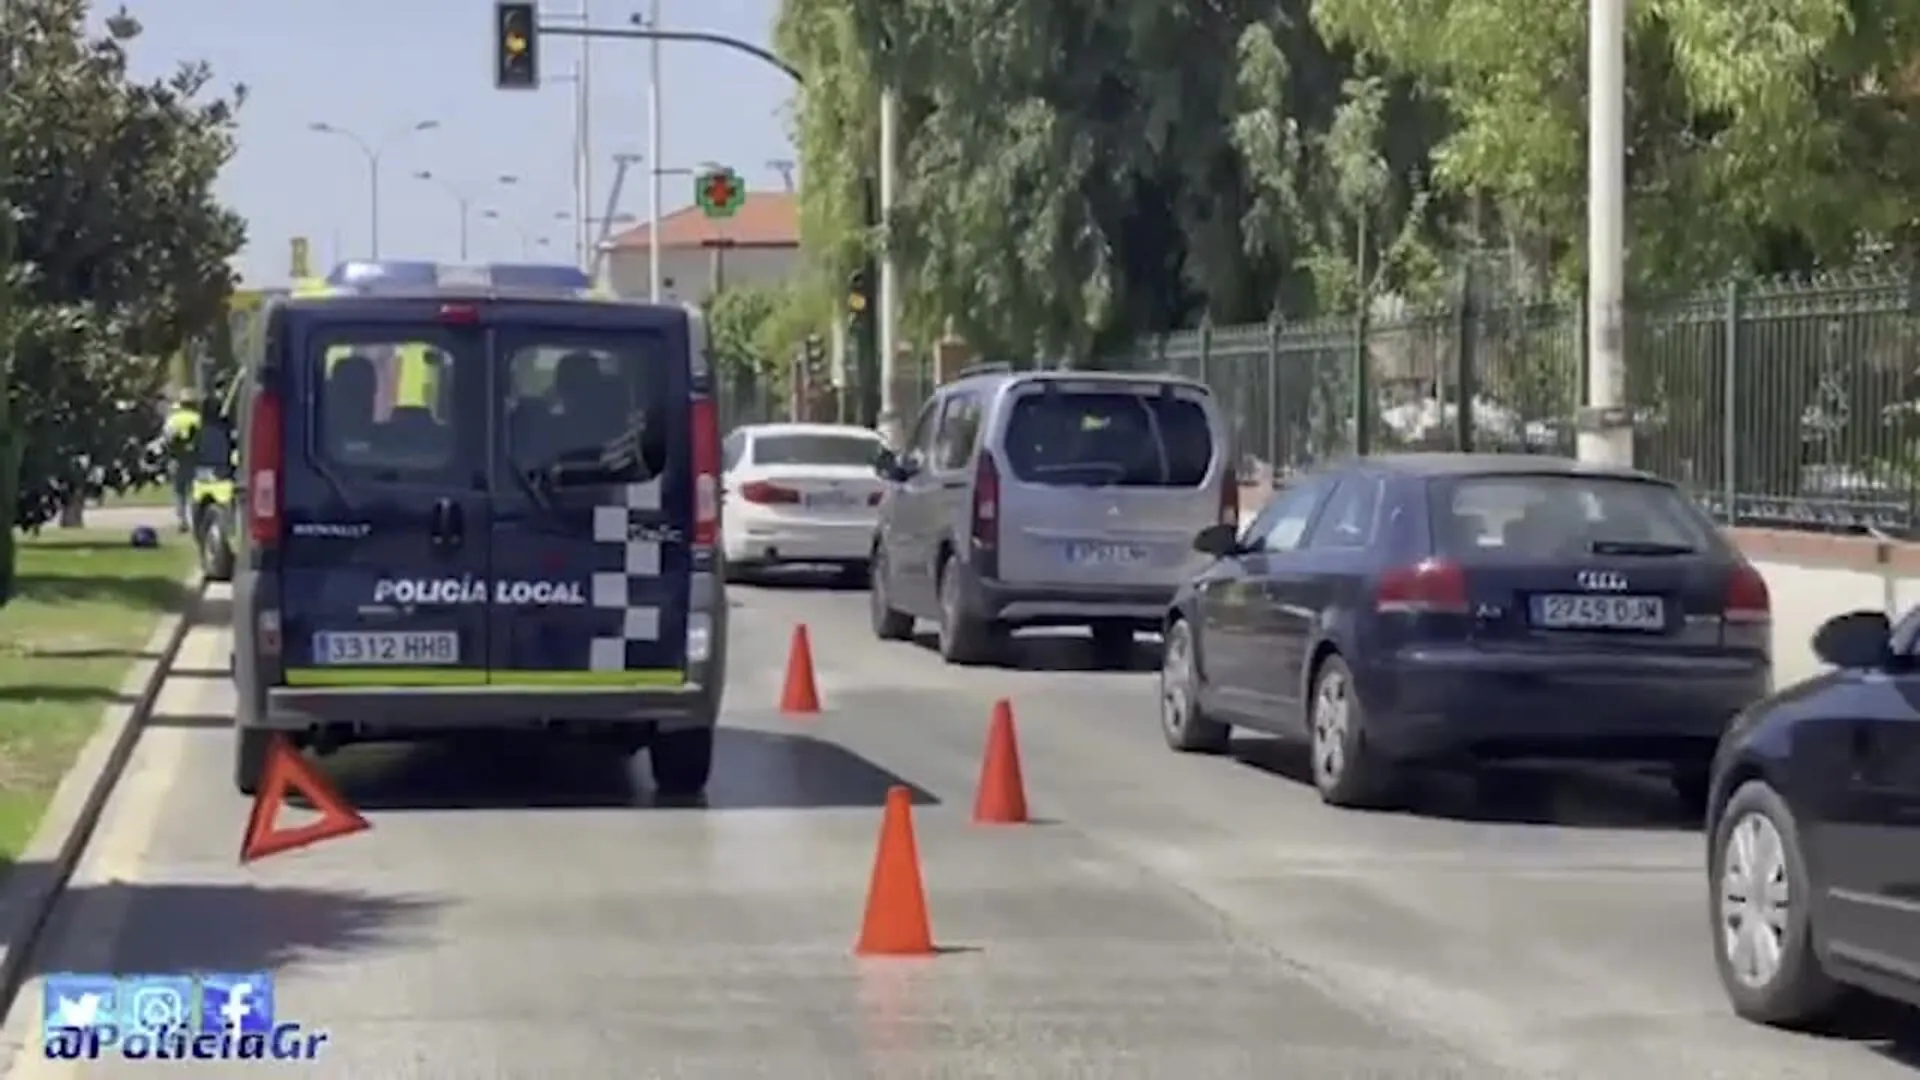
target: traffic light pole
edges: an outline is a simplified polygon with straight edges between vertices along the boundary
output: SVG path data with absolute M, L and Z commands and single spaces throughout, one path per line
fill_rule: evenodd
M 860 422 L 869 427 L 886 427 L 882 433 L 895 440 L 900 422 L 894 403 L 893 325 L 899 305 L 891 256 L 881 260 L 877 312 L 869 310 L 859 319 L 856 333 L 861 379 Z M 780 70 L 801 87 L 807 82 L 802 72 L 767 49 L 739 38 L 710 32 L 665 30 L 652 26 L 602 27 L 541 24 L 537 28 L 541 36 L 642 40 L 654 42 L 685 42 L 715 45 L 751 56 Z M 885 224 L 895 186 L 894 97 L 888 92 L 882 98 L 882 140 L 878 192 L 873 177 L 863 178 L 863 208 L 867 229 L 873 232 Z M 866 282 L 876 282 L 875 267 L 871 259 L 863 268 Z

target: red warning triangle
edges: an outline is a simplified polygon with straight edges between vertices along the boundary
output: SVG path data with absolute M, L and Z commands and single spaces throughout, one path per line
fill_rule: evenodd
M 326 840 L 369 830 L 371 824 L 345 800 L 343 796 L 282 736 L 276 736 L 270 745 L 259 789 L 251 810 L 240 855 L 241 865 Z M 296 827 L 276 829 L 275 822 L 290 790 L 299 792 L 320 814 L 319 820 Z

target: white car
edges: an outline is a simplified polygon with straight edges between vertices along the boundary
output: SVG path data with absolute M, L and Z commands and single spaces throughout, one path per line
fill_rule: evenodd
M 865 580 L 885 484 L 873 467 L 877 453 L 886 446 L 876 431 L 846 424 L 773 423 L 741 427 L 730 434 L 723 445 L 723 544 L 729 578 L 737 578 L 777 564 L 837 565 L 848 579 Z

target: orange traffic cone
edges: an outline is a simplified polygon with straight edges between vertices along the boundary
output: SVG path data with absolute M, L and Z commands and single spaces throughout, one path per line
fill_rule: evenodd
M 791 715 L 804 715 L 819 714 L 821 707 L 815 677 L 808 630 L 805 624 L 797 624 L 793 631 L 780 706 L 782 712 Z
M 1023 778 L 1010 703 L 1002 698 L 993 707 L 988 738 L 977 789 L 973 818 L 976 824 L 1019 824 L 1028 822 L 1029 818 Z
M 904 785 L 889 788 L 860 934 L 854 951 L 860 956 L 930 956 L 935 954 L 912 819 L 912 794 Z

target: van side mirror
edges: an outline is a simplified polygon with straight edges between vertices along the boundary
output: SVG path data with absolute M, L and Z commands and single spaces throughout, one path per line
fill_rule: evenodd
M 874 471 L 880 478 L 893 482 L 903 482 L 911 477 L 916 470 L 912 465 L 910 456 L 903 458 L 890 448 L 882 447 L 875 452 L 873 463 Z
M 1884 613 L 1876 611 L 1856 611 L 1835 616 L 1821 625 L 1813 636 L 1812 649 L 1822 662 L 1841 668 L 1856 669 L 1883 669 L 1891 662 L 1891 623 Z
M 1236 527 L 1228 523 L 1217 523 L 1201 529 L 1194 538 L 1193 547 L 1198 552 L 1218 558 L 1224 558 L 1238 553 L 1239 545 Z

